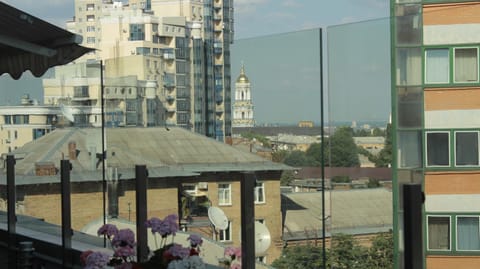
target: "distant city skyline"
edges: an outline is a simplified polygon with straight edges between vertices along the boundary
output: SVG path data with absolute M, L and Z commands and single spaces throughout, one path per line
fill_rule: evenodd
M 294 124 L 301 120 L 310 120 L 319 123 L 319 85 L 303 85 L 301 80 L 292 81 L 294 85 L 288 86 L 289 90 L 278 87 L 274 89 L 268 89 L 262 86 L 265 82 L 260 81 L 253 72 L 256 68 L 239 53 L 234 50 L 253 37 L 261 37 L 294 32 L 302 32 L 302 30 L 322 27 L 323 31 L 324 46 L 326 43 L 328 26 L 340 24 L 347 29 L 354 22 L 383 18 L 387 18 L 389 14 L 389 2 L 384 0 L 339 0 L 335 1 L 297 0 L 274 1 L 270 0 L 234 0 L 235 28 L 235 41 L 233 45 L 231 70 L 232 82 L 238 77 L 242 60 L 245 61 L 247 75 L 252 77 L 252 92 L 254 96 L 255 118 L 258 123 L 267 123 Z M 73 5 L 73 0 L 69 1 L 48 0 L 40 2 L 30 0 L 18 1 L 9 0 L 5 2 L 64 28 L 66 21 L 71 20 L 74 12 Z M 33 98 L 43 103 L 41 79 L 35 78 L 26 72 L 20 81 L 14 81 L 7 75 L 0 76 L 0 95 L 5 98 L 0 99 L 0 105 L 15 105 L 19 103 L 21 96 L 27 93 Z M 361 69 L 363 65 L 357 59 L 349 66 L 353 69 Z M 328 82 L 327 62 L 324 60 L 324 83 Z M 294 110 L 281 104 L 287 101 L 294 102 L 296 106 Z M 277 103 L 280 107 L 274 114 L 270 109 L 273 103 Z M 356 82 L 351 79 L 345 79 L 345 83 L 350 83 L 350 88 L 355 88 Z M 319 64 L 315 70 L 311 69 L 309 75 L 318 74 Z M 291 53 L 296 54 L 306 51 L 296 51 L 293 45 Z M 328 52 L 325 48 L 323 52 L 324 58 L 328 58 Z M 372 32 L 365 35 L 374 37 L 376 32 Z M 351 121 L 343 116 L 338 120 Z M 335 114 L 327 111 L 327 118 Z M 353 59 L 347 59 L 344 63 L 350 63 Z M 378 118 L 376 114 L 370 117 L 373 119 Z M 364 118 L 351 119 L 360 121 Z M 300 98 L 304 98 L 303 105 Z M 288 79 L 283 77 L 284 82 Z

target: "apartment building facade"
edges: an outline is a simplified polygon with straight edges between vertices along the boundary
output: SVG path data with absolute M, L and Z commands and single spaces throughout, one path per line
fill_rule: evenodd
M 230 45 L 233 41 L 233 0 L 151 1 L 130 1 L 126 4 L 121 2 L 98 0 L 75 0 L 75 18 L 66 24 L 68 30 L 84 36 L 82 45 L 96 49 L 94 52 L 87 54 L 78 61 L 96 62 L 103 60 L 106 78 L 134 76 L 139 80 L 155 82 L 157 87 L 147 107 L 154 112 L 156 119 L 149 124 L 180 126 L 222 141 L 228 141 L 231 135 Z M 98 101 L 101 96 L 89 96 L 91 104 L 102 105 Z M 45 89 L 45 98 L 50 98 L 48 89 Z M 64 78 L 56 76 L 57 84 Z M 125 86 L 118 84 L 118 89 Z
M 425 201 L 423 207 L 423 254 L 425 268 L 476 268 L 480 262 L 480 209 L 479 205 L 480 189 L 478 178 L 480 174 L 479 149 L 479 101 L 480 89 L 479 73 L 480 25 L 480 3 L 476 1 L 442 1 L 438 0 L 420 1 L 391 0 L 392 36 L 392 106 L 394 129 L 394 206 L 395 258 L 396 268 L 403 268 L 402 222 L 403 214 L 402 209 L 401 186 L 406 183 L 420 183 L 425 194 Z

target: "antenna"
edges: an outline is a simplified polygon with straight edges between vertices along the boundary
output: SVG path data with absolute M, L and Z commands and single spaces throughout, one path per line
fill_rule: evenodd
M 271 236 L 269 231 L 266 225 L 258 221 L 255 221 L 255 255 L 257 256 L 261 256 L 267 251 L 271 244 Z
M 208 210 L 208 217 L 210 221 L 214 226 L 216 229 L 225 230 L 228 228 L 229 222 L 228 224 L 228 219 L 223 210 L 217 207 L 211 206 Z

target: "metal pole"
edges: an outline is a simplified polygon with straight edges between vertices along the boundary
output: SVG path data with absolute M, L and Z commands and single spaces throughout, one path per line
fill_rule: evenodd
M 404 238 L 405 250 L 404 254 L 405 264 L 405 268 L 414 269 L 423 269 L 423 243 L 422 228 L 422 212 L 423 196 L 420 184 L 405 184 L 403 187 L 403 198 L 404 220 Z
M 320 118 L 321 126 L 321 167 L 322 189 L 322 268 L 326 269 L 326 227 L 325 223 L 326 219 L 325 208 L 325 162 L 324 149 L 325 151 L 324 131 L 324 101 L 323 78 L 323 49 L 322 28 L 319 28 L 319 38 L 320 70 L 320 109 L 321 109 L 320 113 L 321 119 Z
M 147 182 L 148 172 L 145 165 L 136 165 L 135 169 L 135 173 L 136 195 L 136 220 L 137 242 L 137 261 L 141 262 L 146 260 L 148 257 L 148 251 L 147 230 L 145 225 L 147 218 Z
M 255 249 L 254 208 L 254 190 L 256 181 L 255 177 L 253 173 L 245 173 L 243 178 L 241 181 L 241 228 L 242 250 L 242 269 L 250 269 L 255 268 Z
M 8 247 L 9 253 L 8 260 L 9 268 L 15 268 L 16 264 L 17 255 L 16 250 L 16 196 L 15 181 L 15 160 L 14 155 L 7 155 L 6 163 L 7 165 L 7 215 L 8 243 Z
M 104 61 L 100 60 L 100 79 L 101 101 L 101 118 L 102 122 L 101 126 L 102 144 L 102 185 L 103 217 L 103 224 L 105 225 L 107 222 L 107 213 L 106 194 L 107 190 L 106 173 L 106 163 L 105 165 L 106 157 L 105 132 L 105 111 L 104 105 L 105 101 L 104 94 L 103 69 L 103 62 Z M 104 235 L 104 247 L 107 247 L 107 239 Z
M 62 264 L 64 268 L 72 267 L 72 253 L 71 249 L 72 245 L 71 241 L 73 232 L 71 226 L 71 195 L 70 176 L 71 164 L 69 160 L 61 160 L 61 207 L 62 229 Z

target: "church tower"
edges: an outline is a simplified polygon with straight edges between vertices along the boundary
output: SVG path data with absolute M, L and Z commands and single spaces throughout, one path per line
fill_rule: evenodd
M 251 92 L 251 84 L 248 78 L 245 73 L 245 69 L 242 63 L 240 74 L 236 81 L 235 86 L 235 98 L 233 108 L 233 118 L 232 127 L 253 127 L 255 123 L 253 113 L 253 106 Z

